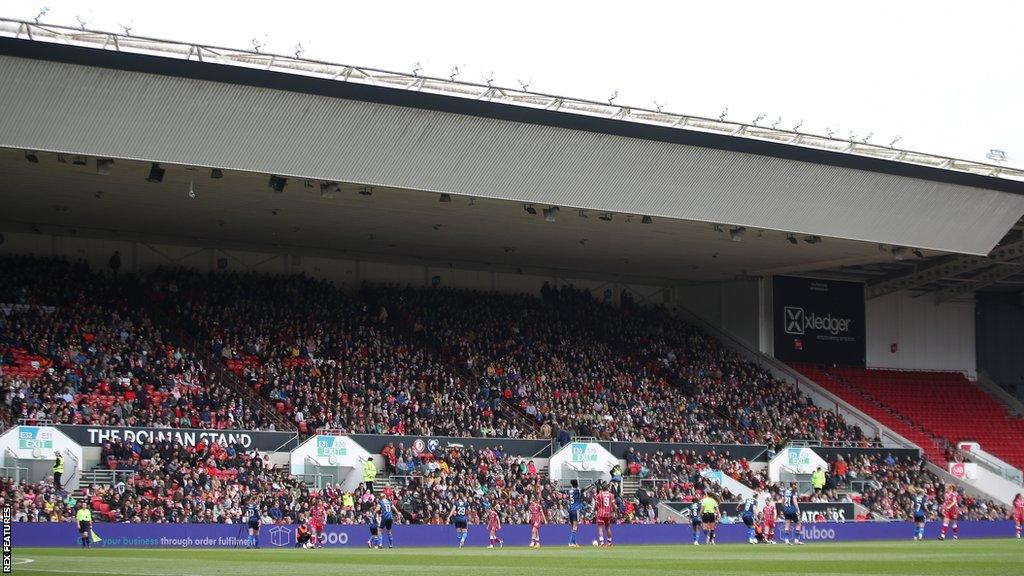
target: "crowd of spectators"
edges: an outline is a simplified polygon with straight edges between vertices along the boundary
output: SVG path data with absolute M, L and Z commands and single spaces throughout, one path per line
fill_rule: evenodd
M 808 397 L 686 323 L 656 307 L 618 306 L 592 297 L 589 291 L 545 285 L 539 297 L 436 288 L 365 287 L 362 294 L 418 335 L 428 339 L 476 379 L 482 396 L 503 395 L 539 426 L 531 433 L 548 439 L 569 428 L 573 434 L 615 440 L 726 443 L 781 443 L 793 437 L 857 443 L 866 441 L 862 432 L 830 411 L 816 407 Z
M 136 286 L 132 278 L 113 278 L 92 271 L 84 262 L 70 263 L 64 260 L 9 256 L 0 259 L 0 274 L 4 279 L 0 295 L 0 379 L 4 402 L 16 419 L 107 425 L 214 428 L 261 428 L 263 423 L 258 414 L 225 388 L 212 385 L 204 358 L 170 340 L 164 328 L 156 324 L 134 297 Z
M 518 437 L 523 434 L 516 419 L 503 417 L 504 406 L 459 375 L 453 366 L 391 320 L 386 308 L 373 306 L 367 300 L 349 296 L 326 281 L 300 276 L 273 276 L 250 274 L 201 274 L 184 271 L 156 272 L 147 278 L 148 288 L 162 299 L 168 311 L 184 319 L 213 354 L 306 433 L 325 427 L 349 433 L 449 436 Z
M 858 501 L 868 508 L 874 518 L 896 518 L 909 519 L 913 517 L 913 497 L 918 492 L 924 492 L 933 506 L 932 512 L 938 517 L 942 496 L 945 492 L 945 483 L 936 475 L 927 469 L 925 460 L 917 457 L 896 457 L 891 454 L 860 455 L 839 456 L 832 464 L 833 471 L 841 458 L 847 475 L 836 475 L 835 484 L 838 488 L 855 488 L 860 494 Z M 960 518 L 967 520 L 1006 519 L 1008 512 L 1003 506 L 992 501 L 977 499 L 961 489 Z M 855 486 L 860 481 L 864 482 Z

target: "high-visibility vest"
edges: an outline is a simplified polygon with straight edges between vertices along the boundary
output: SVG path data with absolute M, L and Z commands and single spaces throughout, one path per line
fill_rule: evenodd
M 91 510 L 87 508 L 80 508 L 76 513 L 76 517 L 77 521 L 81 522 L 85 521 L 90 523 L 92 520 Z
M 52 470 L 54 474 L 61 473 L 61 475 L 64 471 L 64 466 L 63 461 L 59 456 L 54 464 Z

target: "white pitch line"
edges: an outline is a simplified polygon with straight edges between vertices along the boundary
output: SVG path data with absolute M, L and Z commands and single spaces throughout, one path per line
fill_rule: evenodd
M 63 569 L 41 568 L 23 568 L 18 571 L 57 573 L 92 574 L 108 574 L 121 575 L 128 574 L 128 572 L 122 571 L 93 570 L 91 569 Z M 197 576 L 187 573 L 148 573 L 130 572 L 135 576 Z
M 30 558 L 23 558 L 19 559 L 16 559 L 12 561 L 13 566 L 14 565 L 23 565 L 35 562 L 35 560 Z

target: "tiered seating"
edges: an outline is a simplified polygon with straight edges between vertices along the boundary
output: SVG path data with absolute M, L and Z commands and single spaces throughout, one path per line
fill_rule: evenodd
M 209 352 L 282 414 L 293 420 L 301 433 L 309 433 L 323 427 L 358 433 L 521 437 L 532 431 L 519 425 L 499 399 L 468 383 L 449 361 L 438 356 L 412 332 L 388 318 L 386 311 L 364 299 L 353 298 L 325 281 L 298 276 L 273 276 L 249 274 L 201 274 L 185 271 L 157 271 L 146 278 L 149 292 L 175 294 L 165 300 L 168 313 L 178 315 L 208 348 Z
M 943 462 L 941 440 L 953 445 L 961 441 L 978 441 L 983 449 L 1019 468 L 1024 468 L 1024 420 L 1011 415 L 1006 407 L 982 390 L 960 373 L 945 372 L 881 370 L 850 367 L 834 367 L 827 370 L 801 365 L 800 370 L 820 383 L 834 389 L 838 393 L 845 389 L 849 398 L 844 398 L 922 447 L 933 461 Z M 871 398 L 878 404 L 868 404 Z
M 5 403 L 14 418 L 88 424 L 224 428 L 229 427 L 261 428 L 261 419 L 244 406 L 240 398 L 212 381 L 202 360 L 190 350 L 171 342 L 134 298 L 137 288 L 131 279 L 117 280 L 91 272 L 87 266 L 59 260 L 24 257 L 0 257 L 0 315 L 0 377 Z
M 794 368 L 840 398 L 920 447 L 928 460 L 944 467 L 946 462 L 944 450 L 931 435 L 925 432 L 916 424 L 897 413 L 890 407 L 867 395 L 860 389 L 849 384 L 845 379 L 837 377 L 834 369 L 807 364 L 793 364 Z

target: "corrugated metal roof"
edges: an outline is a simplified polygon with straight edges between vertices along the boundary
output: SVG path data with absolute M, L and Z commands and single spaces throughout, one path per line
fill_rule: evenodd
M 827 165 L 534 124 L 253 87 L 0 56 L 0 74 L 19 81 L 0 84 L 6 114 L 0 117 L 0 145 L 4 146 L 216 167 L 637 214 L 731 224 L 973 254 L 986 254 L 1024 211 L 1024 196 L 985 189 Z

